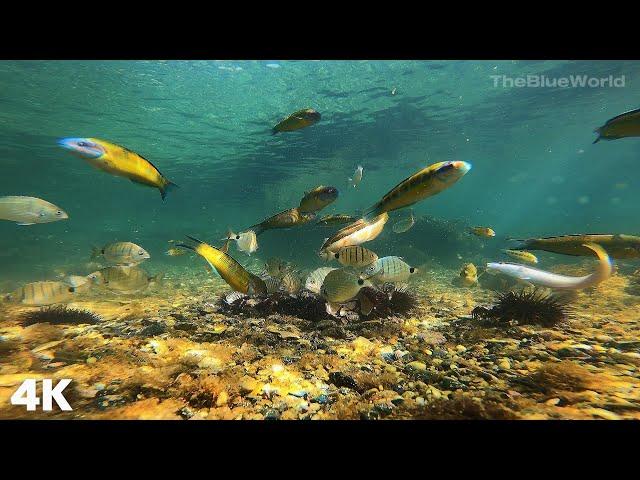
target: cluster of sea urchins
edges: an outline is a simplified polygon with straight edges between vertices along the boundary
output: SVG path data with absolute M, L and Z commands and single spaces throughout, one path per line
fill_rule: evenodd
M 522 324 L 532 324 L 546 326 L 552 326 L 566 319 L 568 314 L 565 302 L 557 297 L 534 289 L 534 290 L 511 291 L 498 294 L 496 303 L 489 308 L 480 306 L 473 309 L 472 318 L 488 321 L 495 324 L 508 324 L 512 321 Z
M 311 321 L 317 321 L 334 318 L 327 312 L 326 302 L 323 298 L 307 291 L 293 295 L 279 292 L 257 297 L 244 296 L 231 300 L 224 294 L 218 301 L 218 310 L 224 313 L 264 318 L 274 314 L 287 315 Z M 356 310 L 363 319 L 385 318 L 390 316 L 405 314 L 415 307 L 416 301 L 413 295 L 404 290 L 377 289 L 365 287 L 358 298 Z M 362 298 L 365 294 L 371 307 L 371 311 L 366 314 L 362 312 Z
M 250 316 L 262 318 L 275 314 L 292 316 L 306 320 L 313 321 L 318 321 L 332 317 L 326 312 L 325 301 L 321 298 L 309 292 L 304 292 L 294 295 L 286 293 L 277 292 L 268 295 L 255 297 L 244 296 L 231 301 L 227 301 L 227 296 L 223 295 L 218 302 L 218 307 L 220 311 L 225 313 L 243 316 Z
M 102 319 L 100 316 L 90 311 L 72 308 L 61 305 L 56 305 L 42 308 L 37 310 L 29 311 L 22 315 L 21 320 L 23 325 L 28 326 L 38 323 L 61 324 L 98 324 Z

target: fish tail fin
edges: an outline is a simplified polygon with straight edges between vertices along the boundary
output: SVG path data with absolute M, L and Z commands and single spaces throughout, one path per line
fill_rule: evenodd
M 160 189 L 161 196 L 163 201 L 164 201 L 168 192 L 180 187 L 174 183 L 169 181 Z
M 598 268 L 598 272 L 607 279 L 611 275 L 613 268 L 613 262 L 603 247 L 597 244 L 593 243 L 586 243 L 582 245 L 595 253 L 598 258 L 600 262 L 600 267 Z
M 598 143 L 601 139 L 602 138 L 601 133 L 601 128 L 598 128 L 594 130 L 594 134 L 595 133 L 599 136 L 591 143 L 593 144 Z
M 99 247 L 92 246 L 91 248 L 90 259 L 93 260 L 98 258 L 102 253 L 102 249 L 98 248 Z
M 194 237 L 189 235 L 186 235 L 187 238 L 198 244 L 204 244 L 205 242 Z M 182 244 L 178 244 L 178 246 L 182 246 Z

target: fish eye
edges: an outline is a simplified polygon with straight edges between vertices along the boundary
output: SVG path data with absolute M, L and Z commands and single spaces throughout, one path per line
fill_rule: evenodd
M 364 280 L 360 278 L 361 279 L 358 279 L 357 283 L 362 286 L 364 284 Z
M 89 145 L 85 142 L 83 141 L 79 141 L 77 145 L 81 147 L 85 147 Z
M 140 251 L 139 250 L 138 255 L 142 255 L 140 256 L 144 255 L 144 251 Z
M 410 273 L 414 273 L 415 272 L 415 268 L 413 267 L 412 267 L 409 269 Z
M 62 211 L 58 210 L 57 209 L 56 214 L 57 216 L 61 216 L 62 215 Z
M 337 260 L 339 257 L 339 253 L 335 253 L 334 256 Z
M 41 217 L 45 217 L 46 215 L 46 213 L 44 212 L 40 212 L 39 216 Z
M 236 237 L 236 240 L 238 240 L 240 239 L 240 235 L 236 235 L 235 239 Z
M 73 287 L 69 287 L 68 291 L 71 293 L 75 292 L 75 288 Z

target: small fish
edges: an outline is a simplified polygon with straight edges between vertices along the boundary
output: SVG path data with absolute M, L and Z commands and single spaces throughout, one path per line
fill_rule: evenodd
M 412 210 L 409 217 L 398 220 L 392 227 L 392 231 L 395 233 L 405 233 L 414 226 L 415 222 L 415 218 Z
M 23 196 L 5 196 L 0 198 L 0 220 L 14 221 L 19 225 L 29 225 L 54 222 L 70 218 L 67 213 L 55 205 L 39 198 Z
M 336 269 L 337 268 L 325 267 L 321 267 L 311 272 L 308 276 L 305 282 L 305 289 L 306 289 L 318 295 L 320 294 L 321 288 L 325 278 L 328 273 Z
M 160 171 L 148 160 L 136 153 L 118 145 L 94 138 L 64 138 L 58 141 L 60 146 L 79 156 L 95 167 L 110 174 L 126 178 L 135 183 L 159 189 L 163 201 L 168 192 L 177 186 L 162 175 Z
M 266 293 L 271 294 L 280 291 L 281 289 L 282 282 L 280 278 L 272 277 L 268 275 L 261 275 L 260 277 L 264 282 L 266 286 Z
M 227 236 L 227 242 L 232 240 L 235 241 L 239 250 L 250 255 L 258 249 L 258 244 L 256 235 L 253 230 L 249 230 L 244 232 L 235 233 L 229 228 Z
M 70 275 L 65 277 L 62 281 L 75 289 L 75 292 L 79 293 L 84 292 L 90 289 L 92 283 L 88 276 Z
M 367 279 L 360 278 L 354 270 L 341 268 L 327 273 L 322 284 L 321 291 L 321 296 L 331 304 L 347 302 L 354 299 L 363 287 L 372 285 Z
M 111 290 L 121 293 L 136 293 L 146 289 L 152 282 L 160 283 L 162 277 L 162 273 L 155 276 L 150 276 L 145 270 L 138 266 L 129 266 L 120 265 L 116 266 L 110 266 L 93 273 L 89 276 L 93 283 L 98 285 L 102 285 Z
M 481 237 L 487 237 L 485 238 L 495 237 L 495 231 L 492 229 L 488 227 L 483 227 L 477 226 L 469 229 L 469 232 L 474 235 Z
M 177 248 L 171 248 L 165 252 L 165 255 L 172 256 L 181 256 L 186 254 L 187 252 L 186 250 Z
M 609 278 L 613 271 L 613 265 L 606 251 L 599 245 L 591 243 L 582 245 L 586 248 L 593 251 L 597 255 L 599 262 L 598 266 L 594 272 L 588 275 L 580 277 L 574 277 L 561 275 L 530 267 L 524 265 L 508 263 L 488 263 L 486 267 L 487 273 L 501 273 L 517 279 L 528 282 L 534 285 L 553 289 L 566 290 L 578 290 L 596 285 Z
M 394 86 L 391 92 L 391 95 L 395 95 L 397 91 L 397 88 L 395 87 Z
M 277 278 L 282 278 L 289 270 L 289 265 L 284 261 L 278 258 L 269 258 L 265 264 L 265 273 L 270 276 Z
M 248 271 L 234 259 L 220 250 L 193 237 L 187 236 L 196 245 L 178 244 L 178 246 L 192 250 L 201 256 L 219 273 L 222 278 L 233 290 L 250 295 L 261 295 L 265 294 L 267 289 L 263 280 L 259 277 Z
M 364 219 L 370 220 L 383 213 L 392 211 L 412 205 L 426 198 L 439 193 L 453 185 L 471 169 L 471 164 L 463 161 L 447 161 L 430 165 L 404 180 L 392 189 L 364 213 Z
M 411 275 L 417 272 L 416 268 L 409 265 L 403 261 L 401 257 L 393 256 L 389 256 L 380 258 L 364 270 L 362 277 L 369 279 L 374 283 L 403 283 L 407 281 Z
M 339 194 L 337 188 L 329 186 L 323 186 L 321 185 L 308 192 L 305 192 L 304 195 L 299 204 L 298 210 L 302 213 L 315 212 L 321 210 L 336 200 Z
M 318 122 L 321 118 L 321 114 L 313 109 L 309 108 L 300 110 L 293 113 L 274 126 L 272 130 L 272 135 L 275 135 L 280 132 L 289 132 L 308 127 Z
M 227 294 L 224 298 L 225 303 L 229 304 L 230 305 L 247 296 L 247 295 L 240 292 L 234 291 L 232 292 Z
M 384 213 L 370 221 L 360 219 L 353 223 L 344 227 L 332 236 L 326 239 L 320 249 L 319 256 L 325 260 L 331 257 L 336 251 L 345 246 L 359 245 L 366 242 L 374 239 L 382 232 L 389 217 L 388 213 Z
M 67 302 L 71 300 L 76 291 L 74 287 L 64 282 L 50 281 L 29 283 L 9 294 L 6 299 L 11 302 L 34 306 L 43 306 Z
M 516 250 L 541 250 L 549 252 L 575 256 L 590 256 L 591 250 L 583 245 L 587 243 L 594 243 L 604 247 L 611 258 L 621 259 L 630 258 L 640 258 L 640 237 L 636 236 L 621 234 L 574 234 L 572 235 L 538 238 L 532 238 L 523 240 L 513 239 L 508 240 L 519 242 L 512 248 Z
M 535 255 L 530 252 L 522 250 L 515 250 L 503 249 L 502 252 L 507 255 L 518 260 L 533 264 L 538 264 L 538 259 Z
M 280 287 L 280 291 L 285 292 L 290 294 L 294 294 L 298 292 L 302 287 L 302 283 L 299 277 L 296 273 L 292 271 L 288 271 L 282 278 Z
M 342 247 L 333 254 L 334 258 L 343 266 L 350 266 L 355 268 L 359 268 L 367 266 L 377 261 L 378 259 L 378 255 L 370 250 L 358 245 L 347 246 Z
M 267 230 L 272 229 L 289 228 L 307 223 L 315 219 L 316 217 L 315 213 L 309 212 L 301 213 L 298 208 L 293 208 L 278 213 L 264 220 L 258 224 L 252 226 L 248 229 L 254 231 L 258 235 Z
M 150 258 L 149 253 L 143 248 L 131 242 L 117 242 L 115 243 L 109 244 L 100 249 L 94 247 L 92 250 L 91 259 L 95 259 L 103 255 L 105 261 L 111 265 L 134 265 L 142 262 Z
M 356 188 L 361 181 L 363 176 L 363 167 L 359 165 L 358 165 L 353 175 L 353 177 L 349 177 L 348 180 L 351 185 L 355 188 Z
M 352 216 L 344 214 L 333 214 L 331 215 L 327 215 L 319 219 L 316 225 L 327 226 L 331 226 L 342 225 L 355 222 L 356 218 Z
M 621 114 L 608 120 L 603 126 L 596 129 L 595 132 L 599 135 L 593 143 L 596 143 L 600 140 L 614 140 L 629 137 L 636 137 L 640 136 L 640 109 L 636 109 Z

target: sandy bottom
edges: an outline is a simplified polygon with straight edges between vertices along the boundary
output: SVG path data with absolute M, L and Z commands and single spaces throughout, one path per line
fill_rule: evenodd
M 324 320 L 316 322 L 276 314 L 265 318 L 232 318 L 218 312 L 215 302 L 229 287 L 203 273 L 172 279 L 142 295 L 130 296 L 93 292 L 68 305 L 98 313 L 104 320 L 95 325 L 21 325 L 21 315 L 35 308 L 0 303 L 0 418 L 161 419 L 640 419 L 640 340 L 638 323 L 640 299 L 629 286 L 632 276 L 618 274 L 596 288 L 579 293 L 571 303 L 572 317 L 552 328 L 511 325 L 490 328 L 469 316 L 473 307 L 492 303 L 496 293 L 482 288 L 454 287 L 450 282 L 458 273 L 452 270 L 424 271 L 411 285 L 418 298 L 418 308 L 404 318 L 363 321 Z M 74 411 L 31 412 L 9 403 L 12 394 L 25 378 L 73 379 L 64 393 Z

